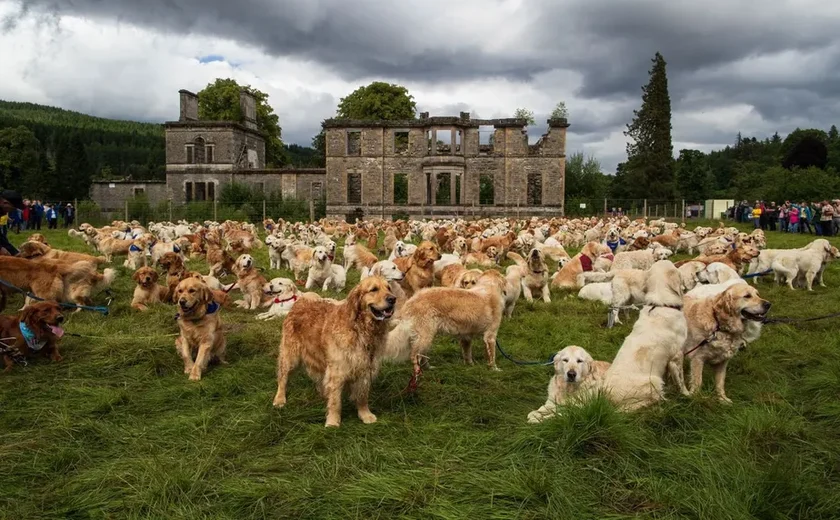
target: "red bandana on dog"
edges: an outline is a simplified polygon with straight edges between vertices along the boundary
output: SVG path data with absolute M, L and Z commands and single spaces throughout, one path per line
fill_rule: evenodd
M 585 255 L 580 255 L 580 260 L 583 272 L 588 272 L 592 271 L 593 267 L 592 264 L 592 260 L 589 256 Z

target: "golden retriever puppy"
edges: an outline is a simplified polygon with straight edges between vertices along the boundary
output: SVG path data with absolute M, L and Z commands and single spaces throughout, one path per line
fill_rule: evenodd
M 400 270 L 404 274 L 404 278 L 401 283 L 407 297 L 410 298 L 420 289 L 432 286 L 434 281 L 434 262 L 440 259 L 441 256 L 437 245 L 429 241 L 424 241 L 419 245 L 417 249 L 411 257 L 394 259 L 394 262 Z
M 736 280 L 716 295 L 706 296 L 701 292 L 693 294 L 689 291 L 684 298 L 684 313 L 686 317 L 688 332 L 683 351 L 690 361 L 690 392 L 694 393 L 701 387 L 703 367 L 707 364 L 713 368 L 715 379 L 715 391 L 721 401 L 731 403 L 725 392 L 725 380 L 728 363 L 735 354 L 749 342 L 757 338 L 756 329 L 760 334 L 760 325 L 772 305 L 760 297 L 757 290 L 742 280 Z
M 158 284 L 159 276 L 156 270 L 147 266 L 139 268 L 133 275 L 132 278 L 137 284 L 134 291 L 131 307 L 141 311 L 147 311 L 147 305 L 165 302 L 170 288 Z
M 267 281 L 256 269 L 254 260 L 252 256 L 247 254 L 243 254 L 237 259 L 234 271 L 237 275 L 237 280 L 236 285 L 241 291 L 244 299 L 233 302 L 238 306 L 250 310 L 255 310 L 264 303 L 262 298 L 263 292 L 263 288 Z
M 648 274 L 645 293 L 645 304 L 630 334 L 623 343 L 601 383 L 591 387 L 603 389 L 615 404 L 625 410 L 634 410 L 662 400 L 666 373 L 670 374 L 677 386 L 684 395 L 688 395 L 683 376 L 683 347 L 687 336 L 686 319 L 682 311 L 682 285 L 678 269 L 669 261 L 662 260 L 655 263 Z
M 596 261 L 601 255 L 608 254 L 612 254 L 610 248 L 596 241 L 591 241 L 584 245 L 580 253 L 576 255 L 560 269 L 555 273 L 551 280 L 551 288 L 563 288 L 570 289 L 579 288 L 578 276 L 583 273 L 592 271 Z
M 425 289 L 417 293 L 404 304 L 398 324 L 388 335 L 388 356 L 393 360 L 411 359 L 414 368 L 413 381 L 421 374 L 420 361 L 428 352 L 436 335 L 441 332 L 455 335 L 459 339 L 465 364 L 473 364 L 471 342 L 476 336 L 483 339 L 488 365 L 493 370 L 499 370 L 495 362 L 496 338 L 505 307 L 504 292 L 506 281 L 497 270 L 488 270 L 483 273 L 472 290 L 443 287 Z
M 278 389 L 272 404 L 279 409 L 286 404 L 286 388 L 289 374 L 302 360 L 308 374 L 315 382 L 321 394 L 327 401 L 326 427 L 339 427 L 341 420 L 341 401 L 344 388 L 349 385 L 351 398 L 356 404 L 358 416 L 366 424 L 376 422 L 376 417 L 369 409 L 368 399 L 371 385 L 379 370 L 381 354 L 388 334 L 388 320 L 392 317 L 396 300 L 383 277 L 371 276 L 361 281 L 349 294 L 346 300 L 336 303 L 321 300 L 300 299 L 284 320 L 278 359 L 277 376 Z
M 610 366 L 609 362 L 594 360 L 588 352 L 581 347 L 572 345 L 566 347 L 555 354 L 553 362 L 555 372 L 548 385 L 548 396 L 546 402 L 540 408 L 529 413 L 527 417 L 528 423 L 535 424 L 555 415 L 558 405 L 563 405 L 567 399 L 573 397 L 581 387 L 581 383 L 596 383 L 601 381 Z
M 4 360 L 6 373 L 11 371 L 15 363 L 25 363 L 27 358 L 38 352 L 48 357 L 54 362 L 59 362 L 63 359 L 58 350 L 58 341 L 65 334 L 60 326 L 64 319 L 61 308 L 56 301 L 45 301 L 31 304 L 18 315 L 6 315 L 0 316 L 0 332 L 5 344 L 0 344 L 0 349 Z M 5 306 L 5 293 L 3 293 L 3 306 Z
M 189 375 L 189 379 L 193 381 L 200 380 L 210 361 L 217 359 L 224 365 L 226 344 L 221 322 L 219 305 L 213 301 L 212 293 L 205 283 L 195 278 L 189 277 L 179 283 L 175 291 L 175 300 L 179 310 L 177 317 L 181 333 L 175 342 L 177 350 L 184 362 L 184 373 Z M 193 359 L 193 351 L 197 351 L 197 355 Z
M 550 303 L 550 294 L 548 274 L 548 269 L 545 260 L 545 256 L 543 252 L 537 248 L 533 248 L 528 255 L 527 260 L 516 253 L 508 252 L 507 257 L 515 261 L 524 271 L 525 275 L 522 281 L 522 294 L 529 303 L 533 302 L 533 292 L 541 293 L 544 303 Z

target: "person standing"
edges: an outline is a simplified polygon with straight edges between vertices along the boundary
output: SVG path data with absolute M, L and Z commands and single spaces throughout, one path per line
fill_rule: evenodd
M 755 229 L 760 229 L 761 225 L 761 219 L 762 211 L 760 203 L 757 202 L 754 207 L 751 214 L 753 223 Z
M 840 199 L 836 199 L 832 201 L 833 205 L 833 227 L 832 231 L 834 235 L 840 234 Z
M 789 227 L 788 231 L 791 233 L 798 233 L 800 211 L 798 205 L 794 203 L 790 205 L 789 218 Z
M 75 208 L 69 202 L 66 206 L 64 213 L 64 228 L 68 228 L 72 227 L 74 219 L 75 213 Z
M 35 229 L 40 230 L 42 221 L 44 217 L 44 206 L 40 200 L 36 200 L 34 203 L 35 217 Z
M 835 210 L 831 203 L 823 200 L 821 214 L 822 235 L 826 237 L 832 236 L 833 232 L 833 223 L 835 216 Z
M 768 229 L 771 231 L 776 231 L 776 227 L 778 218 L 778 209 L 775 202 L 771 202 L 769 207 L 767 211 L 768 215 Z
M 812 232 L 810 226 L 812 215 L 812 211 L 810 205 L 803 201 L 800 205 L 800 223 L 799 232 L 804 234 L 806 229 L 809 234 L 813 233 Z
M 47 205 L 45 208 L 45 212 L 48 225 L 48 229 L 57 229 L 57 217 L 58 219 L 57 213 L 53 206 Z
M 0 215 L 8 215 L 17 210 L 22 210 L 24 206 L 22 197 L 17 192 L 10 190 L 3 190 L 0 194 Z M 15 256 L 20 252 L 8 240 L 8 236 L 5 234 L 0 235 L 0 247 L 13 256 Z

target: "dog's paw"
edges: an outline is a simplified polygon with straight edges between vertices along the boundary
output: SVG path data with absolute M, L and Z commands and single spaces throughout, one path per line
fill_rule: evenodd
M 527 422 L 530 424 L 538 424 L 542 422 L 542 416 L 538 413 L 536 411 L 530 412 L 527 417 Z
M 724 404 L 730 405 L 734 402 L 732 400 L 725 396 L 718 396 L 719 401 Z
M 281 408 L 285 406 L 286 402 L 286 398 L 284 397 L 276 396 L 273 401 L 273 406 L 276 408 Z
M 360 412 L 359 414 L 359 418 L 361 419 L 364 424 L 371 424 L 376 422 L 377 421 L 377 417 L 372 413 L 368 411 L 368 412 L 364 413 Z
M 184 370 L 184 374 L 191 374 L 191 373 L 193 369 L 193 365 L 185 365 Z
M 189 379 L 189 380 L 193 381 L 197 381 L 201 380 L 201 372 L 195 369 L 194 369 L 190 372 Z
M 327 420 L 325 424 L 326 429 L 327 428 L 338 428 L 340 425 L 340 421 L 336 420 Z

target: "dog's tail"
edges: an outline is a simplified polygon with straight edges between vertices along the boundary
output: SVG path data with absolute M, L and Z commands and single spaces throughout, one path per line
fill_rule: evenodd
M 527 263 L 525 259 L 519 254 L 514 252 L 509 251 L 506 255 L 507 258 L 514 261 L 517 265 L 527 270 Z
M 84 260 L 80 260 L 71 264 L 60 264 L 59 271 L 66 283 L 73 283 L 85 279 L 90 279 L 97 274 L 96 269 L 96 264 L 92 262 Z
M 97 274 L 95 281 L 95 286 L 96 290 L 102 290 L 111 286 L 117 275 L 117 270 L 110 268 L 105 268 L 102 275 Z
M 397 320 L 387 337 L 385 349 L 382 355 L 383 360 L 393 362 L 399 362 L 408 361 L 410 357 L 411 345 L 414 336 L 413 321 L 409 318 L 403 318 Z

